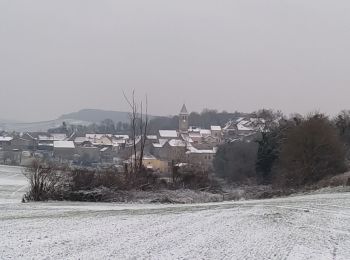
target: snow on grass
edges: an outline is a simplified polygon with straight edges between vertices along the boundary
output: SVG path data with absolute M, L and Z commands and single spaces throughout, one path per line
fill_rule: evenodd
M 306 195 L 275 199 L 201 204 L 162 205 L 152 204 L 127 204 L 64 202 L 30 203 L 23 204 L 13 200 L 10 204 L 8 198 L 13 194 L 4 188 L 2 180 L 9 178 L 8 172 L 0 170 L 0 188 L 3 192 L 0 198 L 0 259 L 318 259 L 350 259 L 350 193 L 339 193 Z M 14 189 L 23 187 L 20 180 Z M 10 168 L 11 176 L 17 171 Z

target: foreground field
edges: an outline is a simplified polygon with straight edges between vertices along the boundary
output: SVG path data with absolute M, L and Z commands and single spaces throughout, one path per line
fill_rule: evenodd
M 350 193 L 323 194 L 268 200 L 186 205 L 159 205 L 84 203 L 55 202 L 20 204 L 20 199 L 25 189 L 25 182 L 18 168 L 0 167 L 0 259 L 178 259 L 350 259 Z

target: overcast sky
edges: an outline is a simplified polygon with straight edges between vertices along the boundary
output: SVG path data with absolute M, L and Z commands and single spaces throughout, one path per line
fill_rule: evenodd
M 262 107 L 280 109 L 286 113 L 296 112 L 303 113 L 318 110 L 331 114 L 350 107 L 350 0 L 344 0 L 196 0 L 138 0 L 111 1 L 97 0 L 93 1 L 83 0 L 34 0 L 30 1 L 0 0 L 0 117 L 27 121 L 53 119 L 64 113 L 71 112 L 84 108 L 95 108 L 126 111 L 127 107 L 122 96 L 122 90 L 129 92 L 134 88 L 140 97 L 147 93 L 149 97 L 149 108 L 152 114 L 176 114 L 185 101 L 189 110 L 199 111 L 206 107 L 220 110 L 249 112 Z

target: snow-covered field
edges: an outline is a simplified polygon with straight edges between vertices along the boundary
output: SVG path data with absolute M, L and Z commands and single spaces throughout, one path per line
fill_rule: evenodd
M 350 193 L 321 194 L 268 200 L 185 205 L 153 205 L 55 202 L 21 204 L 20 200 L 25 188 L 25 181 L 20 173 L 21 169 L 0 166 L 0 259 L 260 259 L 350 259 Z

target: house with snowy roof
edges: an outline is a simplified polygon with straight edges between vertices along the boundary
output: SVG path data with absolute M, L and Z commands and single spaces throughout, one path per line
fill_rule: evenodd
M 192 146 L 188 146 L 190 147 L 187 147 L 186 157 L 187 161 L 199 167 L 203 170 L 209 170 L 213 168 L 213 162 L 216 152 L 216 148 L 208 149 L 198 149 Z
M 69 161 L 73 160 L 73 157 L 75 153 L 75 145 L 73 141 L 54 141 L 53 148 L 54 153 L 54 157 L 58 160 L 62 162 L 63 161 Z
M 11 149 L 11 142 L 13 139 L 13 137 L 7 136 L 0 136 L 0 146 L 2 149 L 3 150 L 7 150 Z

